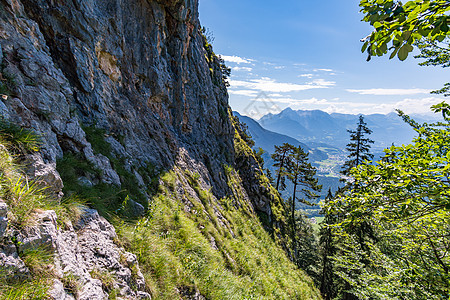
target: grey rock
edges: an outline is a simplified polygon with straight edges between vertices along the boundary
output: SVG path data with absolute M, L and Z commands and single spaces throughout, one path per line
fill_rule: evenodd
M 137 218 L 135 217 L 140 217 L 145 215 L 145 210 L 144 206 L 137 202 L 129 198 L 128 197 L 126 201 L 126 205 L 124 208 L 124 214 L 130 217 Z
M 59 280 L 58 279 L 54 279 L 51 287 L 48 292 L 48 295 L 49 299 L 56 300 L 76 300 L 73 296 L 69 294 L 65 291 L 63 283 Z
M 135 170 L 133 170 L 133 174 L 134 174 L 138 182 L 138 183 L 141 188 L 145 188 L 146 186 L 146 182 L 145 184 L 144 180 L 140 174 Z
M 56 168 L 56 162 L 45 163 L 41 154 L 42 153 L 33 153 L 25 156 L 26 163 L 27 167 L 27 173 L 40 182 L 44 184 L 48 187 L 47 190 L 58 196 L 58 198 L 62 197 L 63 182 Z
M 150 294 L 147 293 L 142 291 L 138 291 L 136 297 L 137 295 L 137 299 L 151 299 L 151 298 Z
M 52 211 L 43 211 L 37 217 L 36 225 L 29 227 L 26 231 L 16 232 L 18 249 L 13 246 L 8 247 L 0 245 L 0 264 L 8 273 L 10 277 L 25 276 L 29 274 L 28 270 L 20 259 L 17 251 L 21 252 L 38 247 L 45 247 L 53 252 L 55 261 L 54 272 L 60 278 L 71 276 L 77 279 L 80 288 L 75 299 L 106 299 L 107 295 L 100 280 L 92 277 L 91 273 L 94 269 L 113 274 L 116 281 L 113 285 L 121 287 L 119 296 L 128 299 L 149 299 L 145 291 L 145 280 L 140 270 L 136 256 L 117 246 L 113 241 L 117 237 L 114 227 L 98 214 L 96 210 L 88 209 L 75 227 L 64 231 L 58 228 L 56 214 Z M 49 293 L 50 299 L 73 299 L 71 295 L 65 293 L 62 279 L 54 281 Z
M 0 241 L 3 236 L 6 230 L 8 224 L 7 211 L 7 205 L 1 198 L 0 200 Z
M 48 249 L 56 249 L 57 245 L 58 230 L 57 227 L 57 217 L 55 212 L 51 210 L 47 211 L 43 211 L 36 216 L 37 222 L 36 220 L 37 225 L 29 228 L 25 231 L 21 231 L 17 236 L 18 244 L 18 248 L 19 252 L 23 252 L 30 249 L 42 246 Z
M 8 278 L 21 279 L 27 278 L 30 274 L 28 269 L 18 255 L 16 251 L 15 247 L 8 246 L 2 245 L 4 246 L 0 246 L 0 267 L 2 271 Z
M 7 120 L 10 119 L 9 111 L 5 104 L 3 102 L 3 98 L 0 98 L 0 116 Z M 0 97 L 8 97 L 5 95 L 0 95 Z M 7 101 L 7 98 L 6 99 Z
M 105 139 L 105 141 L 109 143 L 111 146 L 111 148 L 112 152 L 120 157 L 123 157 L 128 156 L 124 147 L 121 143 L 111 136 L 107 136 Z
M 96 279 L 92 279 L 83 284 L 83 285 L 81 290 L 78 295 L 77 300 L 101 300 L 106 299 L 107 295 L 102 289 L 102 283 L 100 280 Z
M 83 176 L 82 176 L 78 178 L 77 179 L 78 183 L 83 186 L 88 187 L 92 187 L 94 185 L 87 177 Z
M 102 171 L 102 181 L 109 184 L 113 184 L 120 187 L 121 183 L 120 178 L 116 171 L 113 169 L 108 158 L 101 154 L 94 155 L 92 148 L 89 146 L 84 148 L 84 152 L 86 159 L 90 162 L 97 168 Z

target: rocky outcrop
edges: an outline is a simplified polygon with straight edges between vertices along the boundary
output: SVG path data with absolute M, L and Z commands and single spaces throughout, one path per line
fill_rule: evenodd
M 2 73 L 11 75 L 15 82 L 11 95 L 0 104 L 1 113 L 18 123 L 35 130 L 43 135 L 42 151 L 45 162 L 54 162 L 67 150 L 81 153 L 103 171 L 103 181 L 120 185 L 120 181 L 107 159 L 94 152 L 86 139 L 81 123 L 85 126 L 92 125 L 105 129 L 114 152 L 129 159 L 136 168 L 147 163 L 169 169 L 175 162 L 180 149 L 186 149 L 191 157 L 208 167 L 210 171 L 205 179 L 215 187 L 216 192 L 224 194 L 226 187 L 219 176 L 223 162 L 232 162 L 232 130 L 227 114 L 227 95 L 217 63 L 208 59 L 200 29 L 197 10 L 198 2 L 190 0 L 179 1 L 113 0 L 65 1 L 43 0 L 12 0 L 2 3 L 1 24 Z
M 0 251 L 0 264 L 2 271 L 7 273 L 9 277 L 25 278 L 30 276 L 30 272 L 19 256 L 32 249 L 45 249 L 53 256 L 54 262 L 51 267 L 54 278 L 53 283 L 48 293 L 50 299 L 96 299 L 105 299 L 111 293 L 124 299 L 151 299 L 150 295 L 146 291 L 146 285 L 135 255 L 116 245 L 114 241 L 117 236 L 113 227 L 94 210 L 87 210 L 81 219 L 73 228 L 71 224 L 66 224 L 67 230 L 58 229 L 57 217 L 54 211 L 44 211 L 37 216 L 36 225 L 20 231 L 12 230 L 1 236 Z

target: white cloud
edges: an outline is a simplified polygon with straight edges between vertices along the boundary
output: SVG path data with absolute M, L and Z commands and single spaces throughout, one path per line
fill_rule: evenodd
M 331 69 L 327 69 L 321 68 L 323 69 L 315 69 L 312 71 L 317 72 L 321 71 L 324 72 L 333 72 L 335 71 Z
M 284 66 L 275 66 L 277 67 L 273 67 L 278 70 L 283 69 L 286 67 Z
M 232 70 L 235 71 L 242 71 L 251 72 L 253 69 L 250 67 L 241 67 L 235 66 L 237 67 L 232 67 Z
M 315 80 L 311 83 L 305 84 L 300 84 L 290 83 L 278 82 L 270 78 L 264 77 L 260 79 L 253 79 L 249 81 L 234 80 L 230 80 L 230 84 L 232 88 L 239 87 L 243 87 L 249 89 L 262 91 L 267 92 L 275 92 L 273 93 L 288 92 L 301 91 L 305 90 L 321 88 L 327 88 L 336 84 L 330 81 L 326 81 L 322 79 Z
M 228 92 L 230 94 L 236 95 L 240 95 L 250 97 L 256 97 L 258 94 L 258 92 L 254 90 L 235 90 L 229 89 Z
M 302 75 L 298 75 L 298 77 L 303 77 L 310 78 L 310 79 L 315 75 L 311 74 L 300 74 Z
M 279 98 L 280 97 L 285 97 L 281 94 L 277 93 L 272 93 L 267 96 L 272 98 L 275 97 Z
M 319 86 L 324 86 L 325 88 L 325 86 L 329 87 L 330 86 L 334 86 L 335 84 L 335 82 L 331 81 L 327 81 L 323 79 L 316 79 L 312 81 L 312 83 Z
M 283 107 L 290 107 L 293 109 L 319 109 L 329 113 L 364 114 L 372 114 L 377 113 L 386 114 L 395 111 L 395 109 L 400 109 L 408 114 L 412 114 L 416 113 L 420 114 L 429 113 L 432 105 L 442 102 L 442 98 L 430 97 L 419 99 L 413 99 L 407 98 L 400 101 L 389 103 L 359 102 L 339 101 L 339 98 L 327 99 L 319 99 L 314 97 L 307 99 L 298 99 L 290 97 L 275 97 L 271 94 L 268 99 L 257 99 L 255 101 L 277 103 Z
M 430 93 L 431 90 L 425 89 L 389 89 L 378 88 L 374 89 L 347 89 L 346 91 L 353 93 L 357 93 L 363 95 L 408 95 L 423 94 Z
M 255 60 L 240 57 L 238 56 L 233 56 L 221 55 L 219 56 L 227 62 L 230 62 L 239 64 L 243 63 L 248 64 L 252 63 Z
M 442 98 L 432 97 L 426 97 L 428 98 L 416 99 L 405 99 L 396 103 L 395 103 L 394 107 L 395 109 L 399 109 L 409 114 L 414 113 L 429 113 L 430 111 L 430 107 L 443 101 L 443 99 Z
M 395 109 L 399 109 L 403 111 L 408 114 L 418 113 L 419 114 L 429 113 L 432 105 L 442 102 L 442 98 L 432 97 L 426 97 L 428 98 L 416 99 L 412 99 L 408 98 L 392 103 L 382 103 L 378 104 L 370 103 L 364 103 L 342 102 L 334 103 L 323 109 L 329 113 L 335 112 L 342 113 L 359 114 L 357 113 L 369 114 L 380 113 L 384 114 L 389 113 L 395 111 Z

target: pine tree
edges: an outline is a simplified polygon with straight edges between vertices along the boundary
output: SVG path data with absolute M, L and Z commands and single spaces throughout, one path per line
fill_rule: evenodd
M 292 144 L 285 143 L 281 146 L 275 146 L 275 153 L 271 156 L 274 161 L 273 166 L 277 168 L 277 176 L 276 187 L 277 191 L 284 190 L 286 187 L 285 183 L 285 179 L 287 174 L 286 170 L 291 163 L 291 157 L 288 155 L 293 152 L 295 148 Z
M 373 156 L 370 152 L 371 145 L 375 142 L 366 136 L 369 135 L 373 132 L 367 126 L 362 115 L 360 115 L 356 130 L 347 130 L 350 134 L 350 142 L 345 149 L 350 152 L 348 156 L 349 160 L 346 161 L 341 172 L 344 176 L 349 176 L 352 169 L 360 165 L 366 161 L 373 159 Z M 358 242 L 362 250 L 369 252 L 369 249 L 366 242 L 367 239 L 375 239 L 372 225 L 365 221 L 361 221 L 358 225 L 353 228 L 353 234 L 358 237 Z M 357 183 L 348 183 L 339 193 L 350 190 L 356 190 L 360 188 Z
M 347 144 L 346 150 L 349 151 L 348 159 L 345 163 L 342 169 L 341 173 L 346 176 L 350 175 L 350 170 L 355 167 L 356 167 L 365 161 L 373 159 L 373 156 L 370 152 L 371 144 L 375 142 L 365 136 L 372 134 L 372 130 L 367 127 L 367 123 L 364 122 L 364 117 L 360 114 L 356 130 L 347 130 L 350 134 L 350 142 L 351 143 Z
M 292 152 L 289 156 L 291 162 L 287 167 L 287 175 L 289 179 L 293 184 L 293 195 L 291 203 L 291 231 L 294 255 L 294 259 L 297 260 L 296 226 L 295 217 L 295 205 L 297 200 L 308 205 L 312 205 L 308 200 L 317 198 L 319 196 L 314 192 L 319 192 L 323 186 L 317 184 L 319 179 L 315 178 L 316 172 L 316 168 L 311 165 L 308 161 L 308 153 L 305 153 L 301 147 L 294 147 Z M 298 191 L 304 198 L 298 198 Z M 296 190 L 300 187 L 300 190 Z

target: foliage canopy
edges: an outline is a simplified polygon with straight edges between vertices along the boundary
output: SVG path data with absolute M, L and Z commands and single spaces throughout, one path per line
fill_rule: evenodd
M 446 0 L 425 0 L 407 1 L 405 4 L 400 1 L 388 0 L 360 0 L 361 12 L 365 13 L 363 20 L 369 23 L 374 27 L 374 31 L 370 35 L 363 39 L 364 43 L 362 48 L 362 52 L 367 51 L 369 61 L 371 56 L 381 56 L 390 52 L 390 59 L 396 56 L 401 60 L 405 60 L 413 49 L 413 45 L 417 42 L 425 38 L 433 42 L 435 41 L 442 42 L 449 34 L 449 27 L 450 17 L 448 13 L 450 9 L 450 1 Z
M 450 284 L 450 222 L 450 130 L 449 105 L 442 103 L 433 107 L 434 111 L 443 113 L 445 121 L 432 124 L 418 124 L 400 111 L 399 114 L 416 130 L 418 137 L 410 144 L 385 150 L 385 157 L 375 165 L 364 164 L 351 170 L 351 176 L 359 183 L 353 189 L 327 203 L 324 210 L 328 213 L 338 216 L 339 221 L 333 228 L 341 239 L 339 257 L 335 256 L 336 264 L 340 268 L 339 276 L 350 284 L 352 293 L 362 299 L 377 298 L 402 299 L 444 299 L 448 296 Z M 364 223 L 373 227 L 374 236 L 361 244 L 353 230 Z

